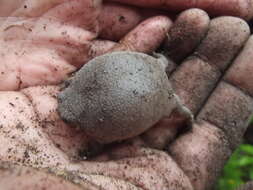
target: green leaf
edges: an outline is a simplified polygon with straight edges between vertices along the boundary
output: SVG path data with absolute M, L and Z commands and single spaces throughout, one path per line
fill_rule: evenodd
M 237 187 L 242 184 L 249 180 L 253 180 L 253 146 L 251 145 L 246 144 L 242 144 L 232 155 L 224 168 L 222 177 L 219 180 L 216 186 L 216 190 L 236 190 Z
M 252 157 L 244 156 L 246 157 L 242 157 L 242 158 L 238 160 L 238 164 L 241 168 L 242 167 L 253 165 L 253 158 Z
M 253 179 L 253 168 L 252 168 L 249 173 L 249 176 L 252 181 Z
M 251 145 L 245 144 L 240 146 L 241 151 L 243 151 L 245 153 L 249 154 L 253 156 L 253 146 Z

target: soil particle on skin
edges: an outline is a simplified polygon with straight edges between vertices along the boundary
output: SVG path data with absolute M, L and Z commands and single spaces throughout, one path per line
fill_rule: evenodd
M 13 108 L 14 107 L 16 106 L 11 102 L 9 102 L 9 106 L 10 104 Z
M 21 130 L 23 133 L 25 131 L 25 127 L 20 121 L 16 126 L 16 128 Z
M 126 24 L 127 24 L 127 21 L 125 17 L 121 15 L 118 17 L 119 22 Z

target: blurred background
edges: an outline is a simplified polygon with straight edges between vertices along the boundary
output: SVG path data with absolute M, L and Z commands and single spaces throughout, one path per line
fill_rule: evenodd
M 251 119 L 250 125 L 244 139 L 246 139 L 244 141 L 238 148 L 234 153 L 224 168 L 223 173 L 218 182 L 215 190 L 235 190 L 241 185 L 253 180 L 253 116 Z

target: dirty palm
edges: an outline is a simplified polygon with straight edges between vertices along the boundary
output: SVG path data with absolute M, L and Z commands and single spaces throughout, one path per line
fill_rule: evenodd
M 58 111 L 62 119 L 66 122 L 82 129 L 90 137 L 91 141 L 102 143 L 111 143 L 117 141 L 119 142 L 139 135 L 143 133 L 158 122 L 164 117 L 168 117 L 174 111 L 181 115 L 188 125 L 191 127 L 193 120 L 193 116 L 189 109 L 183 106 L 178 97 L 174 92 L 170 84 L 165 71 L 168 66 L 168 61 L 165 56 L 158 54 L 158 59 L 148 55 L 139 53 L 125 51 L 108 54 L 95 58 L 82 67 L 67 83 L 66 88 L 61 91 L 58 96 Z M 156 147 L 156 144 L 150 146 Z

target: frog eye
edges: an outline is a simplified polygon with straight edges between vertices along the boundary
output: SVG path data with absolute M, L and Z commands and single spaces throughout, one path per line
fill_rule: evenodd
M 69 87 L 72 81 L 71 82 L 71 78 L 68 79 L 64 81 L 59 85 L 60 89 L 60 91 L 61 91 Z
M 72 79 L 68 79 L 64 81 L 65 88 L 69 87 L 72 81 L 70 80 Z

